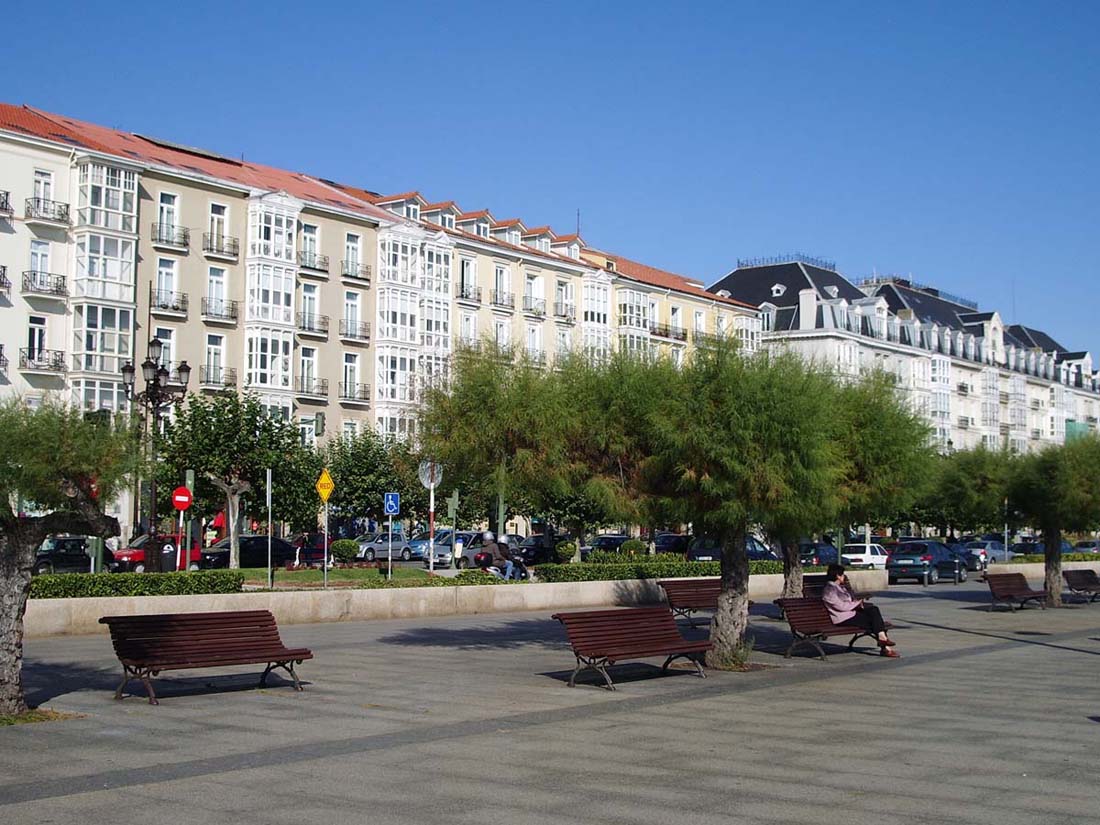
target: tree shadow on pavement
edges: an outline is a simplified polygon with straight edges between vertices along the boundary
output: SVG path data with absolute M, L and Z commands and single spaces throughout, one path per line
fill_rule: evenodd
M 518 619 L 500 623 L 489 619 L 490 624 L 483 628 L 465 627 L 449 628 L 436 625 L 410 629 L 378 638 L 377 643 L 401 646 L 435 647 L 466 650 L 502 650 L 526 648 L 569 649 L 564 630 L 557 621 L 547 618 Z

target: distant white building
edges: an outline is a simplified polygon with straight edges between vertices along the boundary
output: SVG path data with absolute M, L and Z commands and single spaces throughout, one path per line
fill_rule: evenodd
M 855 376 L 876 366 L 894 374 L 915 408 L 929 419 L 941 448 L 1006 447 L 1022 453 L 1050 443 L 1062 443 L 1069 433 L 1095 431 L 1100 411 L 1100 387 L 1089 352 L 1069 352 L 1045 332 L 1020 325 L 1006 325 L 997 311 L 980 311 L 975 303 L 900 277 L 879 277 L 854 284 L 836 271 L 833 263 L 794 255 L 790 258 L 740 262 L 738 267 L 708 289 L 761 308 L 764 346 L 788 348 L 817 363 L 829 365 L 843 375 Z

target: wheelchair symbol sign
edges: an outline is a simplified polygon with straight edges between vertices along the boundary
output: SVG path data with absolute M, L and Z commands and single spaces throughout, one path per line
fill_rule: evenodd
M 389 492 L 384 494 L 384 514 L 388 516 L 394 516 L 399 515 L 400 509 L 400 495 L 396 492 Z

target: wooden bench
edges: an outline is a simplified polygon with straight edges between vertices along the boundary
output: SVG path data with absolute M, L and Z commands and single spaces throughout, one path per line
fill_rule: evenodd
M 803 598 L 821 598 L 824 588 L 828 581 L 828 574 L 820 573 L 814 574 L 803 574 L 802 583 Z
M 658 585 L 664 591 L 668 605 L 674 615 L 687 618 L 692 627 L 696 626 L 691 614 L 698 610 L 716 610 L 718 598 L 721 591 L 721 579 L 717 577 L 700 577 L 691 579 L 659 580 Z
M 789 624 L 794 639 L 784 654 L 786 658 L 790 658 L 794 650 L 801 645 L 811 645 L 816 648 L 823 662 L 827 659 L 821 644 L 829 637 L 851 635 L 852 637 L 848 645 L 849 651 L 853 648 L 856 641 L 864 636 L 875 637 L 873 632 L 857 625 L 843 624 L 834 624 L 823 601 L 819 598 L 803 598 L 777 599 L 775 603 L 779 606 Z M 886 622 L 887 629 L 893 626 Z
M 1100 578 L 1094 570 L 1088 569 L 1063 570 L 1062 575 L 1071 593 L 1076 596 L 1086 599 L 1090 602 L 1094 602 L 1100 593 Z
M 985 579 L 989 587 L 991 595 L 990 613 L 998 602 L 1003 602 L 1009 605 L 1010 611 L 1014 611 L 1017 605 L 1022 608 L 1029 601 L 1035 601 L 1045 610 L 1046 593 L 1042 590 L 1035 590 L 1030 587 L 1023 573 L 1007 573 L 991 574 L 987 572 Z
M 145 685 L 150 704 L 159 704 L 150 679 L 162 671 L 263 663 L 267 665 L 260 680 L 260 687 L 265 687 L 268 673 L 278 666 L 290 674 L 296 690 L 303 690 L 293 667 L 314 656 L 306 648 L 288 649 L 281 640 L 275 620 L 270 610 L 240 611 L 102 617 L 99 622 L 108 625 L 115 651 L 123 667 L 124 674 L 114 699 L 120 699 L 128 682 L 137 678 Z
M 698 675 L 706 678 L 699 657 L 712 647 L 710 640 L 688 641 L 681 634 L 671 610 L 667 606 L 563 613 L 556 613 L 552 617 L 563 624 L 577 661 L 577 666 L 569 680 L 569 686 L 574 688 L 577 675 L 587 669 L 594 669 L 602 675 L 609 689 L 616 689 L 607 671 L 608 667 L 622 660 L 667 656 L 661 670 L 666 672 L 671 662 L 678 658 L 687 658 L 695 664 Z

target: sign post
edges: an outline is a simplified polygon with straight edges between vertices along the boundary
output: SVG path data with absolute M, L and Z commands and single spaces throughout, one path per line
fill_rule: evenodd
M 323 550 L 323 588 L 327 589 L 328 571 L 329 564 L 328 553 L 329 513 L 328 499 L 335 488 L 333 480 L 327 469 L 324 468 L 316 484 L 316 489 L 325 505 L 324 509 Z
M 192 500 L 192 493 L 186 486 L 179 486 L 172 492 L 172 504 L 179 514 L 177 542 L 177 551 L 176 570 L 180 570 L 182 557 L 183 525 L 184 512 L 191 506 Z
M 273 589 L 272 541 L 272 472 L 271 468 L 266 468 L 266 504 L 268 512 L 267 551 L 267 574 L 269 590 Z
M 447 511 L 448 519 L 451 524 L 452 565 L 457 567 L 457 516 L 457 512 L 459 501 L 459 493 L 456 487 L 451 496 L 447 500 Z
M 392 579 L 392 524 L 394 515 L 399 515 L 400 511 L 400 494 L 397 492 L 388 492 L 384 494 L 384 513 L 388 518 L 388 542 L 387 565 L 387 580 Z
M 435 487 L 442 481 L 442 466 L 433 460 L 429 459 L 421 462 L 418 469 L 418 476 L 423 486 L 429 490 L 429 574 L 434 573 L 435 491 Z

